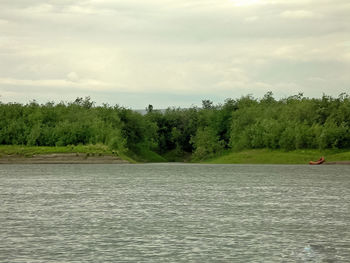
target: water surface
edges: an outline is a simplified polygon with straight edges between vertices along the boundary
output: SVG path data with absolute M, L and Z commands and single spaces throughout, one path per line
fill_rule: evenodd
M 350 166 L 230 165 L 155 164 L 139 165 L 0 165 L 0 262 L 212 262 L 350 262 Z

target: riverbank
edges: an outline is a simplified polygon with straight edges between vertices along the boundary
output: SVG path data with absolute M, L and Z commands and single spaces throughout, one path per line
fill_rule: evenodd
M 26 157 L 18 155 L 8 155 L 0 157 L 0 164 L 114 164 L 129 163 L 127 160 L 123 160 L 119 157 L 111 155 L 93 155 L 78 153 L 54 153 L 52 154 L 44 154 L 34 155 L 30 157 Z
M 324 156 L 326 161 L 324 164 L 350 164 L 350 150 L 326 149 L 328 150 L 311 150 L 309 149 L 303 150 L 285 151 L 281 150 L 259 149 L 255 149 L 251 150 L 247 150 L 236 152 L 231 151 L 227 151 L 218 156 L 202 161 L 202 163 L 217 164 L 308 164 L 312 160 L 316 161 L 322 156 Z
M 105 164 L 128 163 L 133 161 L 125 156 L 121 156 L 104 145 L 88 145 L 68 146 L 60 147 L 30 146 L 0 145 L 0 164 L 85 164 L 89 163 L 94 164 Z
M 42 147 L 0 145 L 0 164 L 48 164 L 52 163 L 67 164 L 80 163 L 103 164 L 126 163 L 169 162 L 176 161 L 181 163 L 181 158 L 173 159 L 171 154 L 161 156 L 153 152 L 149 151 L 125 154 L 110 150 L 107 146 L 98 144 L 99 145 L 85 145 L 58 147 Z M 324 164 L 328 165 L 335 164 L 350 164 L 350 150 L 338 150 L 334 149 L 322 150 L 301 150 L 289 151 L 262 149 L 255 149 L 253 150 L 246 150 L 237 152 L 231 151 L 226 151 L 217 156 L 199 161 L 191 160 L 191 155 L 186 156 L 186 162 L 216 164 L 307 164 L 312 160 L 317 160 L 323 155 L 326 161 Z

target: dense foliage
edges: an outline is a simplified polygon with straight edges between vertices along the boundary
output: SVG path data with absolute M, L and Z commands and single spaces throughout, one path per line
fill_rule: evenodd
M 164 111 L 154 110 L 150 104 L 145 115 L 123 107 L 106 105 L 97 106 L 88 98 L 77 98 L 73 103 L 53 103 L 39 104 L 34 101 L 24 105 L 16 103 L 0 103 L 0 144 L 7 145 L 58 146 L 101 143 L 107 145 L 112 149 L 137 153 L 144 150 L 156 152 L 161 155 L 182 156 L 191 152 L 194 159 L 202 159 L 216 154 L 225 149 L 231 148 L 235 150 L 263 148 L 292 150 L 301 149 L 350 148 L 350 97 L 346 94 L 342 94 L 337 98 L 324 95 L 318 99 L 305 97 L 301 94 L 278 100 L 273 97 L 272 93 L 268 92 L 263 98 L 257 99 L 250 96 L 246 96 L 239 99 L 227 99 L 223 105 L 214 105 L 210 100 L 203 100 L 201 108 L 193 107 L 188 109 L 170 108 Z

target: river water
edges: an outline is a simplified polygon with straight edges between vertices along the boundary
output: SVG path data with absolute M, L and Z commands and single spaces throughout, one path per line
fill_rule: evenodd
M 0 262 L 220 262 L 350 262 L 350 166 L 242 165 L 151 164 L 127 165 L 0 165 Z

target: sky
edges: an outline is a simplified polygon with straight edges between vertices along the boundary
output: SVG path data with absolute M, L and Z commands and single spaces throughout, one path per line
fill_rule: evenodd
M 43 103 L 50 101 L 74 101 L 76 97 L 90 96 L 97 104 L 105 103 L 138 109 L 142 109 L 151 103 L 155 108 L 200 106 L 202 100 L 207 98 L 219 104 L 227 98 L 237 98 L 250 94 L 258 99 L 271 90 L 276 98 L 283 98 L 303 92 L 306 97 L 320 97 L 324 94 L 336 97 L 343 92 L 350 93 L 350 0 L 109 0 L 0 0 L 0 101 L 26 103 L 33 100 Z

